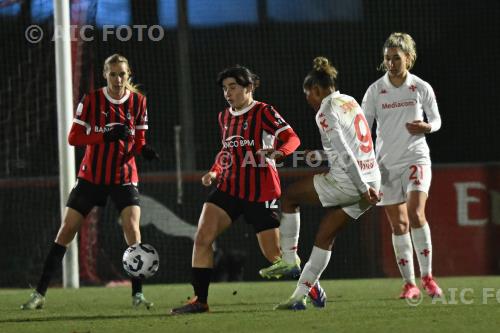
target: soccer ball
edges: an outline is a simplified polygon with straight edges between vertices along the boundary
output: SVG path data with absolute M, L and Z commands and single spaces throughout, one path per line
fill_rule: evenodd
M 157 271 L 159 267 L 159 257 L 158 253 L 154 247 L 148 244 L 144 244 L 136 244 L 129 247 L 124 252 L 122 261 L 125 272 L 132 277 L 137 278 L 145 279 L 150 277 L 154 275 Z

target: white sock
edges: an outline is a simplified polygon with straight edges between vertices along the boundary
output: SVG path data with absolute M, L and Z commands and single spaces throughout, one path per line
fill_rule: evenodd
M 403 235 L 396 235 L 392 234 L 392 241 L 398 267 L 405 282 L 408 283 L 415 284 L 415 278 L 413 260 L 413 248 L 410 235 L 411 234 L 407 233 Z
M 311 255 L 302 272 L 297 284 L 297 287 L 292 296 L 293 298 L 297 298 L 302 297 L 307 295 L 312 287 L 316 284 L 325 268 L 326 268 L 330 260 L 331 255 L 331 251 L 322 249 L 315 246 L 314 245 Z
M 411 234 L 415 250 L 419 264 L 421 276 L 422 277 L 432 274 L 432 245 L 430 229 L 427 222 L 423 227 L 419 228 L 411 228 Z
M 294 263 L 296 262 L 298 242 L 299 237 L 300 225 L 300 213 L 282 213 L 279 230 L 280 230 L 280 244 L 282 252 L 282 256 L 283 260 L 287 263 Z

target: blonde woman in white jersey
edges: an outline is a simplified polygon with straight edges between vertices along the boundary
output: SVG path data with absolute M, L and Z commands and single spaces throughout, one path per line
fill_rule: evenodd
M 319 226 L 310 258 L 304 267 L 294 292 L 288 300 L 278 305 L 275 309 L 303 310 L 306 306 L 306 298 L 308 294 L 316 307 L 325 307 L 326 296 L 319 285 L 318 280 L 329 262 L 334 241 L 338 231 L 353 219 L 357 219 L 374 204 L 379 201 L 380 173 L 376 161 L 369 127 L 362 111 L 355 99 L 336 90 L 335 85 L 337 70 L 323 57 L 314 58 L 313 68 L 305 78 L 303 86 L 307 101 L 316 113 L 316 122 L 321 135 L 322 144 L 330 165 L 329 172 L 308 177 L 289 186 L 281 197 L 282 207 L 282 217 L 280 223 L 280 241 L 283 254 L 282 261 L 260 271 L 262 276 L 269 277 L 278 277 L 286 272 L 287 267 L 292 269 L 298 261 L 296 253 L 300 221 L 300 205 L 313 205 L 322 206 L 328 209 Z
M 405 282 L 400 298 L 416 298 L 420 296 L 420 291 L 415 282 L 412 240 L 420 267 L 422 285 L 430 297 L 438 297 L 442 295 L 442 291 L 432 277 L 432 246 L 429 225 L 425 216 L 425 206 L 431 182 L 431 161 L 425 135 L 437 131 L 442 125 L 433 89 L 428 83 L 409 72 L 416 60 L 416 50 L 415 43 L 411 36 L 405 33 L 392 33 L 383 46 L 383 61 L 380 68 L 386 71 L 385 75 L 370 86 L 365 94 L 362 104 L 370 129 L 375 119 L 377 127 L 376 153 L 382 176 L 382 183 L 381 187 L 382 199 L 379 205 L 383 206 L 392 228 L 392 238 L 397 264 Z M 428 121 L 424 121 L 424 112 Z

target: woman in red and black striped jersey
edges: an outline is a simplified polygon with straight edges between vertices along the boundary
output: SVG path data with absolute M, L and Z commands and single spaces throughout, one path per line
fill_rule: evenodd
M 152 147 L 146 144 L 145 135 L 148 125 L 146 99 L 130 81 L 131 70 L 127 59 L 119 54 L 114 54 L 105 60 L 103 73 L 108 85 L 86 95 L 79 104 L 75 115 L 74 122 L 68 137 L 69 144 L 76 146 L 85 146 L 85 154 L 79 169 L 77 182 L 70 194 L 63 222 L 47 257 L 40 280 L 29 301 L 22 305 L 23 309 L 43 308 L 47 288 L 54 271 L 60 263 L 68 246 L 79 229 L 83 220 L 93 207 L 105 205 L 108 196 L 110 196 L 120 214 L 125 240 L 128 246 L 142 242 L 139 226 L 140 215 L 139 194 L 137 187 L 138 179 L 135 156 L 141 154 L 146 160 L 159 159 L 159 156 Z M 148 309 L 152 304 L 145 299 L 142 293 L 142 283 L 140 279 L 132 279 L 133 306 L 145 305 Z
M 203 208 L 199 221 L 193 249 L 192 266 L 192 280 L 195 296 L 188 304 L 171 310 L 172 314 L 196 313 L 208 311 L 207 296 L 213 265 L 213 254 L 212 245 L 216 238 L 240 216 L 244 216 L 246 222 L 253 225 L 263 255 L 272 263 L 281 257 L 279 245 L 279 200 L 281 193 L 280 183 L 275 160 L 290 154 L 300 145 L 300 140 L 291 127 L 271 105 L 253 100 L 253 93 L 259 82 L 258 77 L 245 67 L 238 66 L 224 69 L 218 76 L 218 84 L 222 87 L 225 98 L 229 105 L 218 117 L 221 134 L 222 147 L 211 170 L 202 177 L 202 185 L 209 186 L 217 179 L 217 187 L 209 196 Z M 276 150 L 276 137 L 283 143 Z

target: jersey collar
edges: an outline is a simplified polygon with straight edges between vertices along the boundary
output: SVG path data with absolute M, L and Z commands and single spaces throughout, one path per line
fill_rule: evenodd
M 254 100 L 250 105 L 241 110 L 237 111 L 233 110 L 233 108 L 231 107 L 229 107 L 229 112 L 234 116 L 239 116 L 244 114 L 254 107 L 256 105 L 257 101 Z
M 324 98 L 323 99 L 321 103 L 320 108 L 320 110 L 322 106 L 330 100 L 339 96 L 340 95 L 340 91 L 337 90 L 335 91 Z
M 383 80 L 385 84 L 387 87 L 397 89 L 403 86 L 407 87 L 411 85 L 413 80 L 413 75 L 409 72 L 408 71 L 407 76 L 404 83 L 399 87 L 395 87 L 390 81 L 388 72 L 386 72 L 383 78 Z
M 119 100 L 113 99 L 108 93 L 106 87 L 103 87 L 102 89 L 105 96 L 108 101 L 114 104 L 121 104 L 128 100 L 128 99 L 130 95 L 130 91 L 127 89 L 124 96 Z

